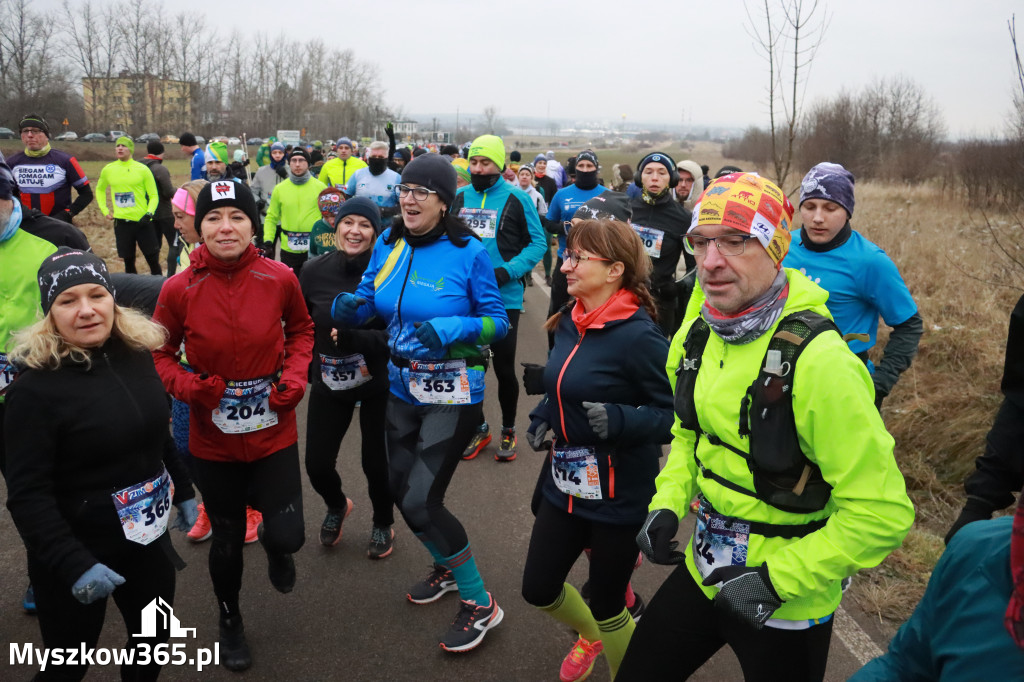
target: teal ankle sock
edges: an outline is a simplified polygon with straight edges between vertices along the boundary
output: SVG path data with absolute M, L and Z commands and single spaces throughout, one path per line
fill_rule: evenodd
M 463 550 L 449 557 L 443 559 L 444 563 L 452 572 L 458 586 L 461 600 L 472 601 L 480 605 L 488 605 L 491 601 L 485 589 L 483 580 L 478 569 L 469 544 Z

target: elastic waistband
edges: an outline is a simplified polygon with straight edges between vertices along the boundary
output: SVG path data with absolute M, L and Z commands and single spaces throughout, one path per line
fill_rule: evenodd
M 426 360 L 419 360 L 416 362 L 446 362 L 454 360 L 465 360 L 467 368 L 479 365 L 484 365 L 486 361 L 485 357 L 481 355 L 458 358 L 450 358 Z M 389 361 L 395 366 L 402 369 L 407 369 L 411 368 L 411 360 L 403 357 L 392 355 Z

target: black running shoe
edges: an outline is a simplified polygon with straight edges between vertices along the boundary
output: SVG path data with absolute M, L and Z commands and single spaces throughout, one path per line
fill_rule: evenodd
M 393 551 L 395 534 L 393 528 L 389 526 L 383 527 L 373 526 L 371 533 L 371 538 L 368 547 L 368 557 L 372 559 L 382 559 L 390 556 Z
M 219 625 L 219 643 L 222 665 L 229 670 L 236 672 L 244 671 L 252 666 L 252 657 L 245 636 L 241 617 L 237 615 L 232 618 L 221 618 Z
M 293 555 L 285 553 L 268 553 L 268 576 L 273 587 L 282 593 L 288 593 L 292 591 L 296 582 L 296 570 Z M 257 534 L 262 545 L 262 537 L 264 533 L 264 526 L 261 522 L 257 530 Z
M 452 572 L 448 569 L 435 563 L 431 572 L 424 580 L 410 588 L 407 595 L 408 599 L 415 604 L 423 604 L 432 603 L 448 592 L 456 591 L 458 588 Z
M 490 605 L 485 607 L 469 601 L 462 601 L 458 612 L 448 632 L 439 644 L 445 651 L 458 653 L 468 651 L 476 647 L 482 641 L 488 630 L 498 625 L 503 620 L 503 612 L 489 592 Z

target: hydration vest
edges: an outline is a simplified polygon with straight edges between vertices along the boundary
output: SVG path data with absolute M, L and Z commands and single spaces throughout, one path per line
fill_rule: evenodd
M 808 513 L 824 509 L 833 488 L 822 478 L 820 468 L 808 459 L 800 447 L 792 401 L 793 379 L 798 358 L 809 342 L 822 332 L 838 329 L 830 319 L 810 311 L 799 311 L 783 317 L 769 343 L 762 368 L 747 390 L 740 404 L 738 431 L 739 437 L 749 439 L 749 453 L 734 447 L 702 429 L 694 402 L 694 389 L 711 328 L 699 317 L 689 329 L 684 342 L 685 356 L 677 369 L 674 406 L 682 426 L 699 434 L 694 449 L 694 457 L 701 474 L 736 492 L 753 497 L 781 510 L 794 513 Z M 753 477 L 754 491 L 749 490 L 717 474 L 704 466 L 697 457 L 697 444 L 703 434 L 713 445 L 719 445 L 744 458 Z

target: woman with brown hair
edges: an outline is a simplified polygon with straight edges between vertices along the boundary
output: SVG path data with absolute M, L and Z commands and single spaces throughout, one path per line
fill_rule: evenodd
M 589 675 L 598 654 L 605 650 L 613 676 L 635 626 L 625 603 L 625 593 L 638 554 L 634 538 L 645 520 L 663 443 L 671 441 L 672 393 L 664 368 L 669 345 L 654 322 L 655 304 L 646 284 L 652 266 L 640 239 L 628 224 L 615 220 L 584 220 L 572 225 L 561 269 L 574 302 L 551 317 L 545 326 L 556 338 L 543 376 L 546 394 L 532 414 L 528 437 L 535 450 L 547 452 L 551 474 L 544 479 L 523 577 L 523 598 L 579 632 L 579 639 L 561 665 L 561 680 L 579 680 Z M 590 549 L 590 607 L 565 579 L 576 560 L 586 547 Z M 555 434 L 551 442 L 544 439 L 549 429 Z

